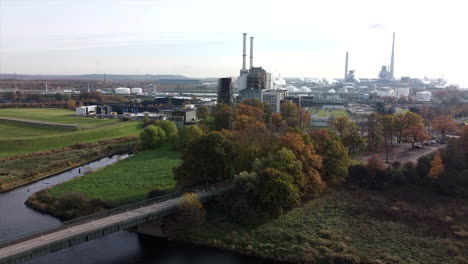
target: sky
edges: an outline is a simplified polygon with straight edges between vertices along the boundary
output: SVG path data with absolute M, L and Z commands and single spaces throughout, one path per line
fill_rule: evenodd
M 465 66 L 468 61 L 466 25 L 464 1 L 458 0 L 410 0 L 343 0 L 290 0 L 286 1 L 266 0 L 78 0 L 0 0 L 0 73 L 35 74 L 87 74 L 91 73 L 124 74 L 180 74 L 192 77 L 218 77 L 238 75 L 242 64 L 242 32 L 254 37 L 254 66 L 261 66 L 272 73 L 286 77 L 319 77 L 342 78 L 344 74 L 345 51 L 350 53 L 349 68 L 355 70 L 358 78 L 376 78 L 381 66 L 390 64 L 392 32 L 396 32 L 395 53 L 395 76 L 443 78 L 468 88 L 468 74 Z

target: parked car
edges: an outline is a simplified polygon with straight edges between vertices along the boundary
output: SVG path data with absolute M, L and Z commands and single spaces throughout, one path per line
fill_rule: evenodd
M 436 144 L 437 142 L 437 140 L 430 140 L 431 144 Z
M 420 149 L 423 147 L 420 145 L 415 145 L 414 148 L 416 149 Z

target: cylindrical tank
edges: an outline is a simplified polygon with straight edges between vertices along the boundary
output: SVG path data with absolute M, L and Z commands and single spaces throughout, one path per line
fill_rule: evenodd
M 131 88 L 131 93 L 134 94 L 142 94 L 143 90 L 142 88 Z
M 118 87 L 120 88 L 115 88 L 115 93 L 118 94 L 127 95 L 131 93 L 131 89 L 130 88 L 122 87 Z

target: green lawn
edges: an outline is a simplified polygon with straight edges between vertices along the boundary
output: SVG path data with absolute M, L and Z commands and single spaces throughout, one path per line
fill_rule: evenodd
M 48 135 L 55 135 L 63 133 L 70 132 L 70 129 L 64 128 L 47 126 L 37 125 L 33 125 L 21 122 L 2 120 L 0 118 L 0 140 L 5 139 L 10 139 L 26 137 L 30 137 Z
M 104 200 L 115 206 L 126 204 L 145 199 L 146 196 L 150 190 L 156 189 L 171 191 L 175 189 L 175 181 L 173 176 L 172 169 L 180 164 L 180 154 L 166 146 L 155 150 L 149 150 L 138 153 L 134 156 L 105 168 L 76 179 L 61 184 L 54 187 L 49 190 L 49 194 L 56 197 L 70 191 L 83 193 L 89 198 L 96 198 Z
M 0 137 L 0 157 L 16 155 L 64 147 L 72 145 L 78 142 L 92 142 L 110 138 L 122 137 L 124 136 L 138 134 L 142 127 L 142 123 L 130 121 L 128 122 L 121 122 L 93 129 L 81 130 L 56 134 L 52 133 L 45 133 L 48 135 L 40 136 L 17 138 L 8 138 L 4 135 Z M 36 133 L 39 130 L 33 129 Z M 1 136 L 4 131 L 0 131 Z
M 104 119 L 85 117 L 81 117 L 75 116 L 75 111 L 68 110 L 64 109 L 46 108 L 6 108 L 4 109 L 0 109 L 0 117 L 6 117 L 42 121 L 54 123 L 71 124 L 79 125 L 78 126 L 83 129 L 87 129 L 117 123 L 120 121 L 117 119 Z
M 321 118 L 323 118 L 327 117 L 327 113 L 329 117 L 337 118 L 338 117 L 349 117 L 349 113 L 345 110 L 330 110 L 315 108 L 310 108 L 309 111 L 311 114 L 316 115 Z
M 333 191 L 321 197 L 312 200 L 276 219 L 256 224 L 246 218 L 243 224 L 233 222 L 236 218 L 226 217 L 226 213 L 216 207 L 208 207 L 208 221 L 204 226 L 183 233 L 181 238 L 199 244 L 213 246 L 283 261 L 287 260 L 300 263 L 420 263 L 428 264 L 449 263 L 466 263 L 468 252 L 466 245 L 467 233 L 467 215 L 458 212 L 467 208 L 455 200 L 441 200 L 422 197 L 421 201 L 408 202 L 393 194 L 383 195 L 365 191 Z M 465 262 L 458 262 L 464 258 Z

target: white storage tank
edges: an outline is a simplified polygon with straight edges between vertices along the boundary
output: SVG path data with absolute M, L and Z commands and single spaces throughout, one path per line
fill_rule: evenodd
M 131 89 L 130 88 L 122 87 L 118 87 L 120 88 L 115 88 L 115 92 L 116 94 L 127 95 L 131 93 Z
M 427 102 L 431 101 L 431 99 L 432 93 L 428 91 L 420 91 L 422 92 L 417 92 L 415 97 L 416 101 L 421 102 Z
M 131 88 L 131 93 L 134 94 L 141 94 L 143 93 L 143 89 L 141 88 Z

